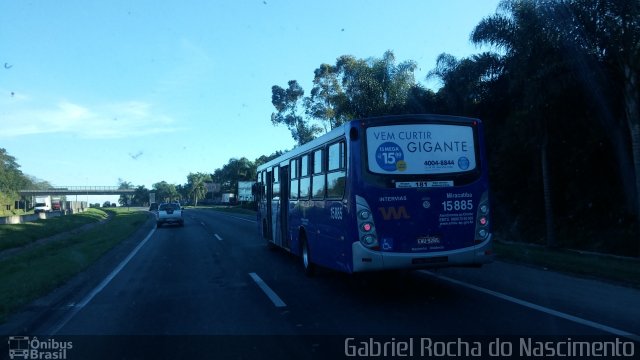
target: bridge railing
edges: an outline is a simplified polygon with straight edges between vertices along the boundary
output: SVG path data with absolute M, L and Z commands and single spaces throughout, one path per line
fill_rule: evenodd
M 116 186 L 57 186 L 46 189 L 29 189 L 19 190 L 20 195 L 50 195 L 63 194 L 67 195 L 74 194 L 123 194 L 133 194 L 136 189 L 121 189 Z
M 116 186 L 56 186 L 51 188 L 45 189 L 43 190 L 49 190 L 56 191 L 54 190 L 67 191 L 107 191 L 130 190 L 135 190 L 133 189 L 120 189 Z

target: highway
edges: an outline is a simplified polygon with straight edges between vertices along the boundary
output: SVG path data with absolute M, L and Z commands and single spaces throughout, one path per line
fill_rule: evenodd
M 288 335 L 332 336 L 332 342 L 342 344 L 347 337 L 380 336 L 389 339 L 418 336 L 494 337 L 509 336 L 620 336 L 624 339 L 640 333 L 639 313 L 640 292 L 636 290 L 553 274 L 539 270 L 497 262 L 478 269 L 455 269 L 352 276 L 321 269 L 311 278 L 304 275 L 298 258 L 280 250 L 269 250 L 257 235 L 254 217 L 199 209 L 187 209 L 185 213 L 185 227 L 148 228 L 115 263 L 103 268 L 99 279 L 94 279 L 91 288 L 76 287 L 72 295 L 66 296 L 64 304 L 51 311 L 30 328 L 31 333 L 52 336 L 81 335 L 189 335 L 238 335 L 247 336 L 284 335 L 278 346 L 279 354 L 287 354 L 287 349 L 304 356 L 318 344 L 299 346 Z M 543 282 L 539 276 L 548 276 Z

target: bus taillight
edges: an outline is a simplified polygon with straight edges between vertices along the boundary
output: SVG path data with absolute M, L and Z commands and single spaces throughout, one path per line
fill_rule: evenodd
M 372 247 L 374 246 L 376 242 L 376 238 L 372 235 L 366 235 L 362 237 L 362 242 L 365 246 Z
M 475 230 L 475 242 L 480 243 L 486 240 L 490 236 L 489 221 L 489 207 L 488 192 L 485 192 L 481 197 L 478 207 L 476 217 L 477 220 Z
M 367 248 L 376 250 L 380 247 L 377 239 L 377 235 L 375 231 L 375 226 L 370 208 L 366 200 L 360 196 L 356 196 L 357 217 L 359 237 L 360 242 Z

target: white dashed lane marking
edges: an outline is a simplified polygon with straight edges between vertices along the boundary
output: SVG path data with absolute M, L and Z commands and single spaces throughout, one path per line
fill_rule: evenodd
M 285 307 L 287 306 L 284 302 L 266 283 L 255 273 L 248 273 L 252 278 L 261 289 L 269 298 L 273 302 L 276 307 Z

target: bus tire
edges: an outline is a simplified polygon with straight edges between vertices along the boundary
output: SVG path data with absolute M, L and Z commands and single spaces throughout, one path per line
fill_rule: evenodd
M 303 268 L 305 275 L 310 277 L 314 275 L 316 269 L 315 264 L 313 264 L 311 260 L 310 251 L 307 240 L 304 236 L 301 236 L 301 257 Z

